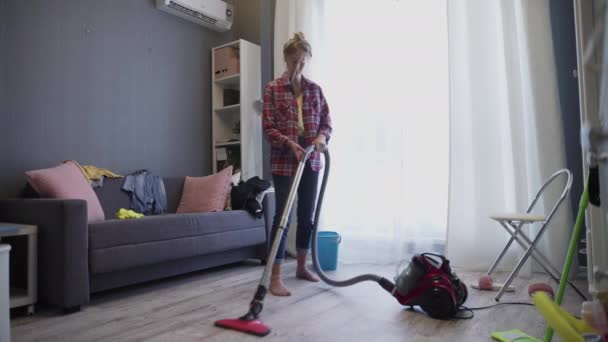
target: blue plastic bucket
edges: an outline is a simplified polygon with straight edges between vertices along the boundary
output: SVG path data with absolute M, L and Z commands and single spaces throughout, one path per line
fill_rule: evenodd
M 341 236 L 337 232 L 329 231 L 319 231 L 318 234 L 318 257 L 320 265 L 322 270 L 336 270 L 338 261 L 338 247 L 341 240 Z

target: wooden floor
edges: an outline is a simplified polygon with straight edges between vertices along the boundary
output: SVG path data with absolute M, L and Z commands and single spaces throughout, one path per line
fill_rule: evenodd
M 518 328 L 534 336 L 543 337 L 545 326 L 542 319 L 532 306 L 505 305 L 487 310 L 476 311 L 474 319 L 444 321 L 434 320 L 419 312 L 407 310 L 377 285 L 372 283 L 360 284 L 347 288 L 333 288 L 321 283 L 309 283 L 294 278 L 295 262 L 288 262 L 285 267 L 286 283 L 293 293 L 292 297 L 280 298 L 268 295 L 261 319 L 274 330 L 264 339 L 214 327 L 213 323 L 216 319 L 237 317 L 245 313 L 262 272 L 262 267 L 252 263 L 239 264 L 112 291 L 94 296 L 91 303 L 81 311 L 70 315 L 62 315 L 52 310 L 41 310 L 32 317 L 21 316 L 11 320 L 13 341 L 260 341 L 413 341 L 422 342 L 445 341 L 490 341 L 489 332 Z M 333 275 L 344 277 L 363 272 L 373 272 L 393 278 L 394 266 L 354 265 L 340 265 L 340 270 Z M 527 286 L 530 282 L 549 281 L 547 276 L 540 274 L 530 279 L 519 279 L 515 284 L 519 291 L 504 296 L 503 301 L 528 301 Z M 493 293 L 470 290 L 466 306 L 473 307 L 494 304 Z M 563 306 L 577 316 L 580 312 L 580 298 L 571 290 L 567 290 Z M 479 274 L 457 272 L 468 283 Z M 583 290 L 585 283 L 579 283 Z

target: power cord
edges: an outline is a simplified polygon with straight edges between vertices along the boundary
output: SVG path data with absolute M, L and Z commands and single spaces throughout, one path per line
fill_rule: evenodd
M 534 306 L 534 304 L 525 302 L 500 302 L 502 303 L 498 303 L 491 305 L 487 306 L 477 307 L 471 308 L 464 306 L 461 305 L 458 310 L 456 316 L 453 317 L 453 319 L 459 319 L 463 320 L 472 319 L 474 316 L 474 312 L 472 311 L 488 309 L 503 305 L 515 305 Z M 459 314 L 465 312 L 469 312 L 471 316 L 458 316 Z

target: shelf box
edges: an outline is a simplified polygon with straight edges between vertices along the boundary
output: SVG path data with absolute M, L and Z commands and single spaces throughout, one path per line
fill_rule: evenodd
M 217 48 L 214 51 L 214 65 L 213 69 L 215 78 L 218 79 L 224 78 L 238 74 L 240 70 L 239 50 L 238 46 L 227 46 L 223 47 Z

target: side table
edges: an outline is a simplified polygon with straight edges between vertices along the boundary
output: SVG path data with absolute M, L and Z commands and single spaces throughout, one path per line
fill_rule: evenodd
M 37 226 L 20 224 L 6 223 L 0 223 L 0 242 L 9 244 L 19 237 L 27 237 L 27 264 L 22 260 L 16 260 L 15 256 L 17 255 L 15 245 L 11 251 L 11 265 L 27 265 L 27 279 L 24 284 L 20 284 L 14 279 L 10 279 L 10 308 L 26 306 L 30 315 L 34 313 L 34 305 L 37 301 Z M 10 273 L 13 275 L 15 270 L 11 270 Z

